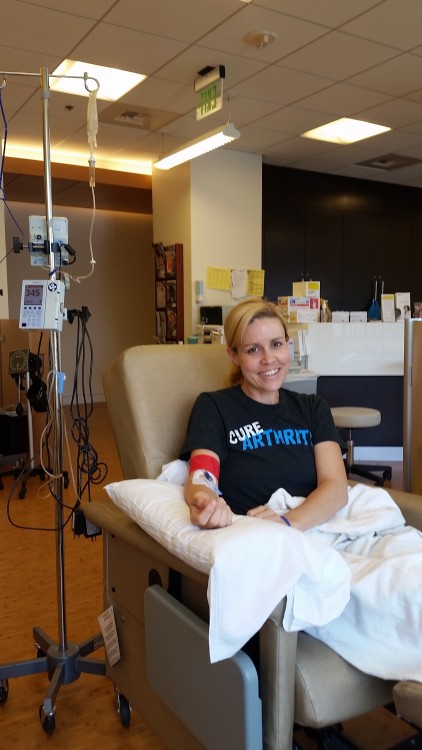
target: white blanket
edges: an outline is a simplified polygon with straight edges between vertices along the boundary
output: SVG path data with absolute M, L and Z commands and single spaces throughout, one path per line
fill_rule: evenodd
M 309 540 L 319 538 L 339 552 L 351 570 L 351 598 L 341 615 L 323 626 L 305 627 L 306 631 L 331 647 L 348 661 L 364 672 L 387 679 L 422 681 L 422 533 L 406 525 L 400 510 L 386 491 L 372 486 L 357 485 L 349 489 L 349 503 L 329 521 L 305 535 Z M 269 501 L 270 506 L 281 512 L 297 506 L 304 499 L 291 497 L 280 489 Z
M 109 496 L 141 526 L 168 549 L 194 567 L 209 574 L 208 598 L 210 607 L 209 656 L 213 662 L 232 656 L 260 628 L 279 601 L 287 595 L 287 606 L 283 624 L 286 630 L 305 630 L 328 645 L 361 670 L 388 679 L 411 679 L 422 682 L 422 533 L 406 526 L 401 512 L 386 491 L 365 484 L 349 488 L 349 503 L 329 521 L 316 529 L 303 533 L 284 525 L 237 515 L 232 526 L 212 531 L 202 530 L 191 524 L 181 485 L 186 479 L 186 463 L 173 462 L 164 469 L 159 480 L 129 480 L 106 486 Z M 300 504 L 304 498 L 294 498 L 279 489 L 268 503 L 280 513 Z
M 191 524 L 182 486 L 160 480 L 145 480 L 139 479 L 112 483 L 105 488 L 111 499 L 153 537 L 169 550 L 195 568 L 209 574 L 208 597 L 210 612 L 209 637 L 210 659 L 214 662 L 232 656 L 257 632 L 283 597 L 287 595 L 285 622 L 288 628 L 297 630 L 310 625 L 321 625 L 338 616 L 348 602 L 350 587 L 350 570 L 336 551 L 317 538 L 309 539 L 302 533 L 284 525 L 237 515 L 232 526 L 210 531 L 201 529 Z

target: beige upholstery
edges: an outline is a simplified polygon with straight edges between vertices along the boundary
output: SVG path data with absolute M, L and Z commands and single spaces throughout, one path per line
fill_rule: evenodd
M 223 387 L 228 365 L 225 347 L 218 344 L 190 346 L 138 346 L 123 352 L 104 372 L 104 388 L 125 478 L 156 477 L 164 464 L 177 456 L 184 439 L 189 414 L 194 399 L 199 392 Z M 158 580 L 167 588 L 171 567 L 182 574 L 182 601 L 203 618 L 207 619 L 206 576 L 193 570 L 168 553 L 110 502 L 89 503 L 86 515 L 104 529 L 105 605 L 114 605 L 123 659 L 113 667 L 108 667 L 109 676 L 169 747 L 181 750 L 198 750 L 199 743 L 152 691 L 145 676 L 145 654 L 143 634 L 143 589 Z M 263 704 L 264 746 L 267 750 L 291 750 L 293 722 L 314 727 L 321 727 L 363 713 L 392 700 L 393 685 L 360 673 L 324 645 L 304 634 L 286 633 L 281 624 L 285 604 L 282 600 L 260 631 L 260 691 Z M 422 497 L 392 492 L 412 525 L 422 528 Z
M 343 406 L 330 408 L 336 427 L 341 428 L 353 429 L 354 428 L 367 428 L 379 425 L 381 421 L 381 413 L 377 410 L 372 408 Z
M 422 729 L 422 709 L 421 684 L 411 681 L 404 682 L 398 682 L 393 691 L 394 700 L 398 714 L 411 723 Z
M 381 413 L 376 409 L 364 407 L 352 406 L 343 406 L 339 407 L 332 407 L 331 411 L 335 424 L 338 429 L 347 429 L 348 433 L 347 446 L 347 452 L 345 460 L 345 467 L 347 476 L 354 475 L 361 477 L 366 480 L 370 480 L 379 486 L 383 486 L 385 480 L 391 480 L 392 476 L 392 467 L 387 465 L 355 463 L 354 456 L 354 441 L 352 438 L 352 430 L 356 428 L 368 428 L 378 426 L 381 422 Z

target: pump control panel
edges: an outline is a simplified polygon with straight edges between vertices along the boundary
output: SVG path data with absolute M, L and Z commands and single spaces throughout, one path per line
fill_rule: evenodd
M 19 328 L 29 330 L 54 330 L 61 331 L 63 324 L 65 286 L 63 280 L 48 279 L 46 280 L 23 280 L 22 285 L 21 306 L 20 311 Z

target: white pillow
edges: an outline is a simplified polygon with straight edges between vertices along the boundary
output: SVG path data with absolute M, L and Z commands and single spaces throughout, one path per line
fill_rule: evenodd
M 319 541 L 285 525 L 245 516 L 236 516 L 232 525 L 223 529 L 202 530 L 191 524 L 182 486 L 158 480 L 136 479 L 109 484 L 105 488 L 110 498 L 148 533 L 168 550 L 196 569 L 209 574 L 208 595 L 210 610 L 209 638 L 211 663 L 232 656 L 257 632 L 282 598 L 288 595 L 285 623 L 289 630 L 296 630 L 310 625 L 323 624 L 340 614 L 349 599 L 349 569 L 338 553 Z
M 220 536 L 225 535 L 225 529 L 210 533 L 202 530 L 190 523 L 189 509 L 184 500 L 184 488 L 179 485 L 159 480 L 137 479 L 112 483 L 105 487 L 110 498 L 137 523 L 168 550 L 196 569 L 208 574 L 214 562 L 214 547 Z

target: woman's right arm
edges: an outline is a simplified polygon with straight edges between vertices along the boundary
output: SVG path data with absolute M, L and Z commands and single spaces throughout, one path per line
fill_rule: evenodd
M 204 529 L 212 529 L 225 527 L 231 525 L 232 521 L 232 511 L 223 498 L 205 484 L 197 483 L 194 476 L 195 472 L 190 472 L 185 487 L 185 499 L 190 509 L 190 517 L 193 524 Z M 197 449 L 191 452 L 191 458 L 203 455 L 208 456 L 214 459 L 219 463 L 219 458 L 214 452 L 204 449 Z M 218 489 L 218 481 L 216 486 Z

